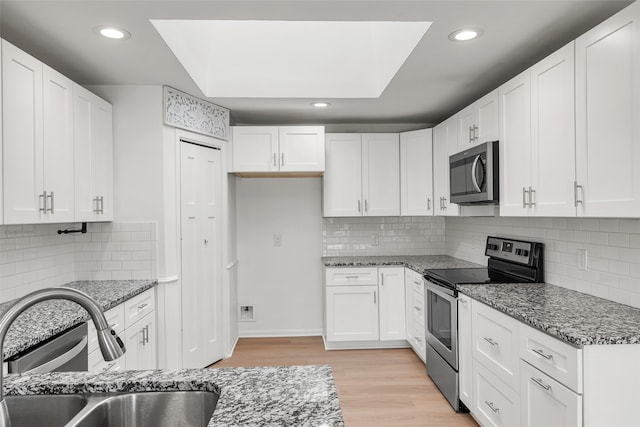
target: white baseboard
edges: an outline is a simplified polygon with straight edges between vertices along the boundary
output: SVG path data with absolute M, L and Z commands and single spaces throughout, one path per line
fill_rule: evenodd
M 404 348 L 411 348 L 410 344 L 405 340 L 381 341 L 361 341 L 327 342 L 325 339 L 325 349 L 330 350 L 373 349 L 381 349 Z
M 226 359 L 232 357 L 232 356 L 237 344 L 240 337 L 238 336 L 237 336 L 234 341 L 231 347 L 230 352 L 223 358 Z
M 292 337 L 315 336 L 321 336 L 323 333 L 322 329 L 293 329 L 289 330 L 273 330 L 251 331 L 239 331 L 239 337 L 243 338 L 276 337 Z

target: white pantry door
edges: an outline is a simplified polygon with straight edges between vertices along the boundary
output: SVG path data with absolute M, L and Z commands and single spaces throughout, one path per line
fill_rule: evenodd
M 183 368 L 203 368 L 223 357 L 222 338 L 222 297 L 221 293 L 222 277 L 221 266 L 222 254 L 221 211 L 221 155 L 220 150 L 183 142 L 181 146 L 181 224 L 182 268 L 182 334 Z

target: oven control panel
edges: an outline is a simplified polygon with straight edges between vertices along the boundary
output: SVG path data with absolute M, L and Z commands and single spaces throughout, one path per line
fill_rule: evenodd
M 496 258 L 528 265 L 530 263 L 534 250 L 534 244 L 535 243 L 504 238 L 493 237 L 488 236 L 485 251 L 485 255 Z

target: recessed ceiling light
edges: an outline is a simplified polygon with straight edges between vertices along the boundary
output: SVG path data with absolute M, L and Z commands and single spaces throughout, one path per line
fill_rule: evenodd
M 453 41 L 466 41 L 474 39 L 478 37 L 482 34 L 482 30 L 478 28 L 464 28 L 466 29 L 461 29 L 453 32 L 449 35 L 449 39 Z
M 94 29 L 96 32 L 104 37 L 111 39 L 121 40 L 125 40 L 131 38 L 131 34 L 127 31 L 121 28 L 110 26 L 101 26 Z
M 311 104 L 313 107 L 320 108 L 326 108 L 330 106 L 330 103 L 326 102 L 316 102 Z

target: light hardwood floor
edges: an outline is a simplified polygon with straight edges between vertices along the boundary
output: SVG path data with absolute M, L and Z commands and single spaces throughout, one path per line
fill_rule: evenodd
M 210 367 L 240 367 L 326 364 L 331 365 L 345 421 L 347 427 L 372 426 L 478 426 L 469 414 L 456 414 L 427 375 L 423 364 L 411 349 L 374 350 L 342 350 L 326 351 L 321 337 L 297 337 L 293 338 L 248 338 L 240 339 L 231 358 L 218 362 Z

